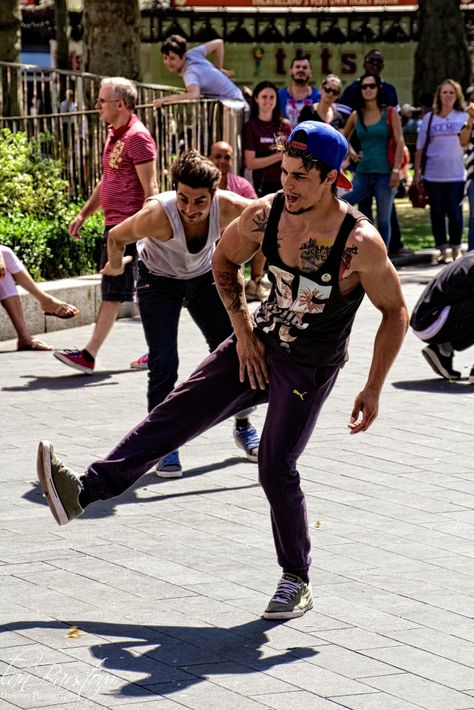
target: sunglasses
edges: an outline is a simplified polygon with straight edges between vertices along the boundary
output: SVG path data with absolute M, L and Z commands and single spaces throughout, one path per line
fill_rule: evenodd
M 119 102 L 121 99 L 106 100 L 102 98 L 98 97 L 96 100 L 96 104 L 103 105 L 107 103 Z
M 332 94 L 336 97 L 339 96 L 339 92 L 340 93 L 338 89 L 335 89 L 325 85 L 322 86 L 322 87 L 327 94 Z
M 377 84 L 375 83 L 368 83 L 364 84 L 361 84 L 361 90 L 363 91 L 369 89 L 371 89 L 372 90 L 377 88 Z
M 384 62 L 384 60 L 380 58 L 368 58 L 364 61 L 366 61 L 366 63 L 374 65 L 382 65 Z

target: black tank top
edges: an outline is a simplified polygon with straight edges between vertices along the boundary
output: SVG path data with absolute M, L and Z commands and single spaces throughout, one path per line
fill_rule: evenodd
M 363 299 L 364 291 L 360 284 L 344 297 L 339 288 L 339 275 L 347 239 L 358 219 L 366 219 L 361 213 L 349 206 L 339 231 L 326 259 L 318 269 L 302 272 L 296 268 L 288 266 L 281 260 L 278 252 L 277 237 L 280 217 L 284 206 L 283 192 L 277 192 L 274 198 L 263 240 L 262 249 L 268 263 L 268 276 L 272 286 L 269 297 L 254 314 L 256 333 L 262 340 L 288 356 L 298 364 L 317 366 L 342 366 L 348 358 L 347 353 L 348 340 L 356 312 Z

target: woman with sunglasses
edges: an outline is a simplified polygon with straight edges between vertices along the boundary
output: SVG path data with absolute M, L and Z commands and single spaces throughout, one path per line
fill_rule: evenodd
M 377 223 L 378 229 L 387 247 L 390 241 L 391 231 L 390 218 L 394 197 L 399 184 L 404 143 L 400 119 L 396 110 L 387 108 L 381 77 L 367 72 L 360 79 L 357 95 L 356 106 L 342 132 L 349 139 L 355 130 L 361 146 L 361 153 L 350 155 L 357 164 L 356 171 L 353 181 L 353 189 L 343 197 L 351 204 L 361 203 L 368 198 L 375 197 L 377 212 Z M 396 142 L 395 154 L 392 167 L 389 162 L 388 145 L 391 134 Z
M 464 99 L 460 85 L 452 79 L 447 79 L 437 87 L 434 98 L 432 111 L 425 114 L 418 134 L 415 158 L 415 180 L 418 185 L 422 181 L 429 198 L 432 231 L 439 254 L 437 258 L 438 263 L 444 264 L 461 256 L 461 242 L 463 231 L 463 222 L 462 203 L 464 192 L 464 151 L 460 142 L 469 137 L 471 128 L 468 115 L 463 109 Z
M 321 95 L 319 101 L 310 106 L 305 106 L 300 113 L 299 118 L 299 122 L 310 120 L 327 123 L 339 130 L 344 126 L 344 119 L 334 106 L 337 99 L 340 95 L 342 90 L 342 82 L 338 76 L 331 74 L 323 79 L 321 86 Z

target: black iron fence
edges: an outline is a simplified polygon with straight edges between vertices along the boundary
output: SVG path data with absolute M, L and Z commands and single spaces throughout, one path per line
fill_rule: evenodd
M 97 75 L 0 62 L 0 128 L 7 128 L 14 132 L 22 131 L 30 138 L 41 140 L 44 154 L 61 161 L 64 167 L 64 176 L 68 183 L 71 199 L 84 198 L 89 195 L 102 175 L 101 162 L 107 129 L 99 119 L 98 111 L 93 109 L 102 77 Z M 177 91 L 175 87 L 151 84 L 137 84 L 138 94 L 137 114 L 151 132 L 157 144 L 157 166 L 161 189 L 170 189 L 169 167 L 173 158 L 183 151 L 192 147 L 207 155 L 213 142 L 226 139 L 233 147 L 236 172 L 240 163 L 241 147 L 242 106 L 237 102 L 208 100 L 190 101 L 169 105 L 156 110 L 152 105 L 152 100 Z M 73 110 L 61 112 L 60 108 L 68 90 L 72 90 L 74 97 Z

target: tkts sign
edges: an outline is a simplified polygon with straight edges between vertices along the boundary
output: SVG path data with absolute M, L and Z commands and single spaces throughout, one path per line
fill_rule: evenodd
M 347 8 L 370 7 L 378 8 L 403 7 L 412 7 L 418 4 L 417 0 L 222 0 L 222 6 L 229 7 L 284 7 L 293 8 L 316 7 L 342 7 Z M 215 0 L 172 0 L 172 6 L 177 7 L 216 7 Z

